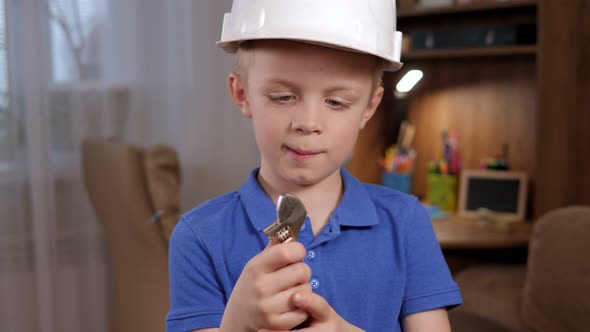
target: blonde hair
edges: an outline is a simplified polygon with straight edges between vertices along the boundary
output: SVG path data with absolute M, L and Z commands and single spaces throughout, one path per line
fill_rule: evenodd
M 247 83 L 247 77 L 248 69 L 252 62 L 253 56 L 253 52 L 255 48 L 255 41 L 246 41 L 241 43 L 236 54 L 235 72 L 241 79 L 244 85 L 248 84 Z M 375 57 L 372 69 L 372 87 L 371 91 L 374 92 L 376 88 L 383 85 L 382 78 L 385 66 L 385 62 L 381 58 Z
M 246 41 L 241 43 L 239 47 L 235 57 L 236 61 L 235 65 L 236 65 L 235 71 L 242 80 L 243 84 L 247 84 L 247 71 L 251 64 L 252 63 L 253 51 L 255 48 L 254 41 Z

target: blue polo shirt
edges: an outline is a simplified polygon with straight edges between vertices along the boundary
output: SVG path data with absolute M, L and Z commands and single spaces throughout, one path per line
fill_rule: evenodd
M 401 331 L 401 318 L 407 315 L 437 308 L 452 307 L 462 303 L 460 292 L 449 271 L 434 233 L 429 217 L 416 198 L 381 186 L 362 184 L 345 170 L 340 169 L 345 189 L 342 199 L 330 217 L 329 222 L 314 238 L 308 217 L 297 239 L 308 249 L 304 260 L 312 270 L 310 284 L 314 292 L 325 298 L 341 317 L 354 325 L 367 331 Z M 185 214 L 177 225 L 171 238 L 169 255 L 171 307 L 167 317 L 167 331 L 188 331 L 219 326 L 228 300 L 245 264 L 267 246 L 268 239 L 262 230 L 276 218 L 276 207 L 256 180 L 258 169 L 254 169 L 247 181 L 239 190 L 211 200 Z

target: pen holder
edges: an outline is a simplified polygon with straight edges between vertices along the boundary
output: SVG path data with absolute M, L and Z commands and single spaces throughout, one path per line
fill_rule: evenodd
M 411 193 L 412 173 L 402 173 L 386 172 L 382 172 L 382 182 L 384 186 L 409 194 Z
M 427 179 L 428 190 L 427 197 L 429 204 L 438 206 L 442 210 L 448 212 L 454 212 L 456 208 L 457 200 L 458 179 L 457 176 L 429 173 Z

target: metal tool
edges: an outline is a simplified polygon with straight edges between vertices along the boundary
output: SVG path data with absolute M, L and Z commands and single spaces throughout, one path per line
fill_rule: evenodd
M 296 240 L 300 230 L 307 216 L 307 212 L 302 202 L 295 196 L 291 194 L 283 194 L 279 196 L 276 209 L 277 219 L 263 230 L 263 231 L 274 244 L 294 241 Z

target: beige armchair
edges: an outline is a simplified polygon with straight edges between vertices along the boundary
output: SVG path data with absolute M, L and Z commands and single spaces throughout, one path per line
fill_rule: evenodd
M 180 176 L 178 160 L 173 149 L 163 146 L 157 146 L 145 151 L 129 145 L 113 141 L 88 140 L 83 143 L 82 158 L 84 179 L 91 203 L 100 222 L 104 227 L 106 241 L 110 260 L 112 289 L 110 332 L 149 331 L 160 332 L 165 330 L 165 318 L 169 305 L 167 242 L 174 226 L 179 218 L 178 197 Z
M 555 210 L 543 216 L 535 223 L 526 266 L 516 265 L 493 265 L 473 267 L 460 272 L 456 277 L 464 299 L 464 305 L 448 313 L 454 332 L 475 331 L 510 331 L 565 332 L 586 331 L 590 330 L 590 260 L 587 256 L 590 251 L 590 207 L 575 206 Z

